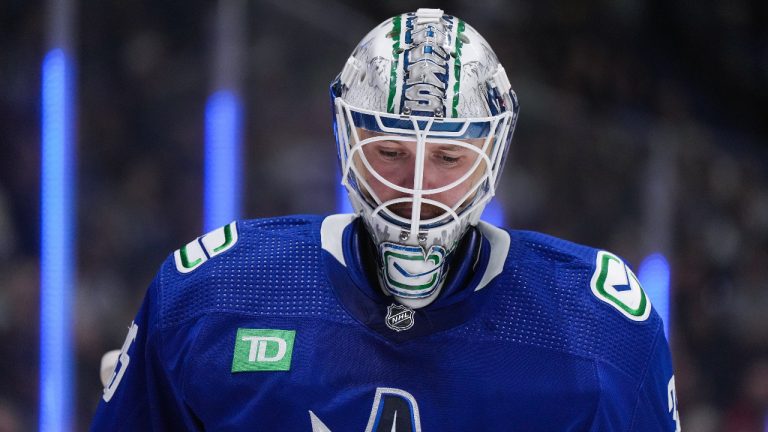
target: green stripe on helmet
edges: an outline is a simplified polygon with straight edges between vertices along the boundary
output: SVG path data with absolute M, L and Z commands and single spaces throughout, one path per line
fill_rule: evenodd
M 465 24 L 463 20 L 458 20 L 455 46 L 454 75 L 455 79 L 454 88 L 454 92 L 452 104 L 452 117 L 456 118 L 458 117 L 457 108 L 459 100 L 460 90 L 461 60 L 461 51 L 463 44 L 460 36 L 465 31 Z
M 392 24 L 392 29 L 391 33 L 393 41 L 393 48 L 392 52 L 393 56 L 393 60 L 391 65 L 389 93 L 388 98 L 387 109 L 388 113 L 394 113 L 394 99 L 397 88 L 396 84 L 397 78 L 397 69 L 399 62 L 398 62 L 400 47 L 401 19 L 401 15 L 393 17 Z

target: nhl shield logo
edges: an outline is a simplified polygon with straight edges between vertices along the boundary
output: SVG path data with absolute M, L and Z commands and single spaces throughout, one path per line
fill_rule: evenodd
M 414 311 L 400 304 L 394 303 L 388 307 L 387 315 L 385 321 L 387 327 L 398 332 L 410 329 L 414 324 Z

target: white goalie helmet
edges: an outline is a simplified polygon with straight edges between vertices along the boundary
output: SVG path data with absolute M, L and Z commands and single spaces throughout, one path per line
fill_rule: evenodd
M 483 37 L 465 22 L 438 9 L 420 9 L 416 12 L 395 16 L 378 25 L 360 42 L 331 86 L 334 115 L 334 125 L 343 182 L 355 211 L 362 217 L 378 249 L 380 264 L 379 276 L 386 291 L 408 307 L 420 307 L 430 303 L 438 295 L 447 271 L 446 260 L 471 225 L 477 224 L 484 208 L 495 193 L 517 119 L 518 103 L 504 70 L 493 51 Z

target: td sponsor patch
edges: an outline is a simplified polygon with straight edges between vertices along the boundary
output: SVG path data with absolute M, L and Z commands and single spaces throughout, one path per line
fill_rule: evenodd
M 295 330 L 257 329 L 239 328 L 236 337 L 231 372 L 279 371 L 286 371 L 290 370 L 295 334 Z

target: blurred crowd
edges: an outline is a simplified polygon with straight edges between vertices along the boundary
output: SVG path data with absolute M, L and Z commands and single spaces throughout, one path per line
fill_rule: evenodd
M 768 121 L 768 6 L 759 2 L 699 2 L 693 11 L 681 1 L 534 2 L 487 0 L 442 2 L 441 7 L 477 28 L 496 50 L 521 101 L 521 116 L 498 197 L 509 227 L 536 230 L 616 252 L 635 266 L 649 253 L 662 252 L 670 259 L 672 283 L 671 340 L 682 424 L 687 431 L 763 432 L 768 424 Z M 77 8 L 77 271 L 75 323 L 75 430 L 85 429 L 100 397 L 99 362 L 104 351 L 119 348 L 153 274 L 167 254 L 202 233 L 203 110 L 212 87 L 215 3 L 195 0 L 186 2 L 83 2 Z M 334 213 L 337 205 L 337 174 L 327 87 L 363 34 L 386 17 L 415 8 L 407 2 L 299 1 L 288 6 L 278 0 L 247 2 L 247 31 L 242 88 L 245 108 L 243 217 L 262 217 L 293 213 Z M 34 430 L 38 416 L 40 64 L 46 49 L 46 10 L 40 2 L 13 0 L 0 5 L 0 432 Z

